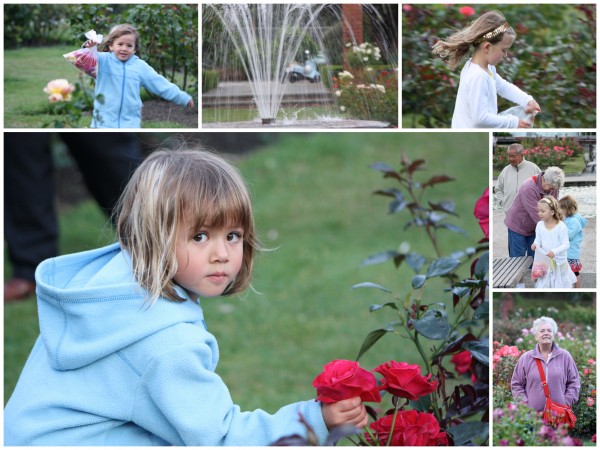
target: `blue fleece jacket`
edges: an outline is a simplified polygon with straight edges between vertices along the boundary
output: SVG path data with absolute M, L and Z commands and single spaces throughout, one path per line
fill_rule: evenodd
M 215 372 L 219 355 L 216 339 L 207 331 L 201 307 L 189 298 L 180 304 L 162 298 L 150 306 L 144 303 L 144 293 L 132 277 L 129 255 L 114 244 L 103 248 L 44 261 L 36 271 L 40 335 L 26 363 L 14 392 L 5 408 L 5 445 L 40 445 L 49 446 L 92 445 L 146 446 L 157 445 L 239 445 L 250 446 L 270 444 L 282 436 L 307 433 L 297 418 L 302 413 L 323 441 L 327 433 L 319 402 L 308 401 L 287 405 L 272 415 L 260 410 L 244 413 L 234 404 L 224 383 Z
M 140 88 L 144 87 L 150 92 L 176 104 L 184 106 L 188 104 L 192 97 L 159 74 L 145 62 L 134 55 L 125 62 L 120 61 L 112 52 L 99 52 L 98 67 L 95 91 L 95 97 L 101 95 L 101 99 L 95 98 L 91 128 L 140 128 L 142 103 L 140 95 Z
M 580 259 L 581 251 L 581 245 L 583 238 L 583 229 L 588 223 L 587 219 L 576 213 L 571 216 L 565 217 L 564 222 L 567 226 L 570 246 L 567 252 L 567 259 Z

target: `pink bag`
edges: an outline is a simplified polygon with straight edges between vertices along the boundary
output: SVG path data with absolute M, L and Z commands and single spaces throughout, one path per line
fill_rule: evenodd
M 96 78 L 98 62 L 98 54 L 97 45 L 87 48 L 83 48 L 63 55 L 65 59 L 71 63 L 77 68 L 93 78 Z M 95 30 L 91 30 L 84 35 L 90 40 L 98 44 L 102 42 L 103 36 L 96 34 Z
M 546 275 L 552 263 L 552 259 L 546 256 L 546 251 L 540 248 L 536 248 L 534 256 L 534 259 L 531 271 L 531 279 L 534 281 Z

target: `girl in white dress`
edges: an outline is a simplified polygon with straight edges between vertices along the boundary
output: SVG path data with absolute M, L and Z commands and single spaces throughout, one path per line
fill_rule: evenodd
M 472 57 L 468 59 L 461 72 L 458 92 L 451 124 L 452 128 L 530 128 L 531 123 L 514 115 L 498 115 L 497 96 L 501 96 L 522 107 L 527 114 L 539 113 L 541 109 L 532 96 L 524 92 L 512 83 L 503 79 L 496 71 L 496 65 L 505 58 L 516 37 L 516 33 L 500 11 L 490 11 L 485 13 L 467 27 L 451 35 L 445 40 L 439 40 L 433 47 L 433 53 L 439 55 L 453 71 L 472 50 Z
M 542 272 L 535 284 L 535 288 L 572 288 L 574 284 L 577 280 L 568 263 L 567 258 L 567 252 L 569 245 L 568 229 L 562 220 L 564 216 L 560 210 L 558 202 L 554 197 L 547 196 L 538 201 L 538 215 L 541 220 L 537 224 L 535 232 L 536 236 L 531 248 L 535 251 L 540 252 L 548 257 L 550 261 L 548 265 L 547 271 Z

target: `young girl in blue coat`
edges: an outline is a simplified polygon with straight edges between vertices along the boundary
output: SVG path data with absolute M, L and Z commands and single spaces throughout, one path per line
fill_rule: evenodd
M 112 28 L 105 42 L 101 46 L 98 55 L 98 62 L 92 128 L 140 128 L 142 103 L 140 95 L 140 88 L 144 86 L 149 92 L 182 106 L 194 107 L 194 102 L 191 96 L 160 75 L 150 66 L 138 57 L 139 53 L 139 35 L 135 27 L 127 24 L 121 24 Z M 98 45 L 93 40 L 85 42 L 84 47 Z
M 204 318 L 199 298 L 236 294 L 249 286 L 254 257 L 258 250 L 249 193 L 238 172 L 220 157 L 199 150 L 155 151 L 136 170 L 121 199 L 117 228 L 119 243 L 95 250 L 57 257 L 41 263 L 36 272 L 40 335 L 27 361 L 14 392 L 5 408 L 5 445 L 166 446 L 267 445 L 291 434 L 307 435 L 298 415 L 302 414 L 323 444 L 330 428 L 346 423 L 359 427 L 366 426 L 368 417 L 359 397 L 326 405 L 313 400 L 290 404 L 271 415 L 261 410 L 243 412 L 235 405 L 223 380 L 215 373 L 219 357 L 218 345 Z

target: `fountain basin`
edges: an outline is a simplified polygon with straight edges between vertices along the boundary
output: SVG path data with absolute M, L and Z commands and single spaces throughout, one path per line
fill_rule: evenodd
M 260 119 L 256 121 L 236 122 L 225 122 L 203 123 L 201 128 L 230 128 L 239 129 L 248 128 L 252 129 L 261 128 L 265 129 L 282 128 L 299 128 L 336 129 L 349 129 L 358 128 L 379 129 L 390 128 L 390 123 L 386 122 L 364 120 L 346 119 L 335 119 L 293 120 L 278 120 L 273 123 L 263 124 Z

